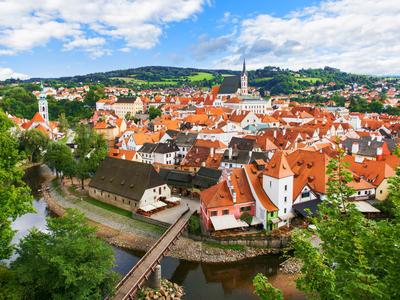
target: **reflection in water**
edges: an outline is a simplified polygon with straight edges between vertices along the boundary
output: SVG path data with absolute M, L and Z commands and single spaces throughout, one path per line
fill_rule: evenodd
M 162 260 L 162 276 L 180 285 L 183 285 L 186 293 L 186 299 L 197 300 L 208 299 L 206 300 L 221 299 L 233 300 L 246 299 L 259 299 L 253 294 L 252 279 L 259 272 L 267 274 L 272 283 L 282 289 L 285 295 L 285 299 L 305 299 L 294 287 L 293 280 L 287 281 L 287 277 L 283 275 L 276 275 L 281 260 L 279 256 L 269 255 L 246 260 L 241 262 L 220 264 L 211 264 L 192 262 L 167 257 Z M 35 227 L 41 230 L 46 230 L 46 222 L 45 218 L 49 214 L 47 210 L 46 203 L 42 200 L 40 192 L 38 190 L 48 172 L 48 168 L 36 166 L 27 170 L 25 179 L 30 186 L 35 196 L 34 205 L 37 213 L 27 214 L 17 219 L 13 224 L 13 228 L 18 231 L 14 239 L 15 243 L 29 232 L 30 228 Z M 114 247 L 115 259 L 115 270 L 123 275 L 126 274 L 144 253 L 139 251 L 129 251 Z

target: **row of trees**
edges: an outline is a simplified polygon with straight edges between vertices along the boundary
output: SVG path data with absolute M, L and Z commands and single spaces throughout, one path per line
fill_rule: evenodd
M 34 229 L 16 245 L 11 243 L 15 233 L 11 226 L 13 221 L 18 217 L 34 211 L 30 189 L 23 180 L 23 172 L 19 166 L 26 157 L 26 153 L 20 149 L 20 142 L 15 134 L 11 134 L 13 125 L 0 109 L 0 260 L 10 258 L 15 249 L 18 257 L 8 266 L 0 263 L 0 299 L 100 299 L 112 293 L 118 276 L 112 269 L 114 265 L 113 249 L 95 235 L 95 229 L 87 225 L 84 216 L 76 211 L 68 211 L 63 218 L 47 218 L 47 232 L 41 232 Z M 87 128 L 82 128 L 77 135 L 80 145 L 76 159 L 92 160 L 84 154 L 92 151 L 97 158 L 104 156 L 101 148 L 103 144 L 98 137 L 94 138 Z M 71 152 L 65 145 L 49 142 L 47 149 L 54 148 L 60 149 L 49 152 L 56 152 L 61 155 L 54 163 L 58 165 L 62 159 L 69 159 Z
M 60 142 L 50 142 L 44 157 L 46 164 L 56 172 L 57 177 L 61 175 L 69 177 L 72 181 L 74 177 L 78 178 L 81 182 L 82 190 L 84 186 L 84 180 L 88 178 L 96 171 L 99 164 L 106 156 L 107 152 L 107 144 L 104 138 L 86 125 L 79 125 L 76 131 L 75 142 L 77 147 L 73 154 L 69 146 Z
M 347 200 L 355 191 L 346 185 L 352 178 L 343 161 L 342 152 L 337 159 L 332 159 L 328 166 L 328 179 L 327 199 L 321 203 L 315 217 L 309 219 L 316 227 L 316 231 L 304 230 L 295 230 L 293 238 L 294 255 L 304 263 L 297 281 L 297 287 L 312 299 L 400 299 L 400 290 L 398 286 L 398 276 L 400 272 L 400 265 L 398 261 L 400 250 L 400 169 L 397 169 L 396 176 L 390 179 L 390 194 L 387 200 L 390 204 L 393 219 L 375 220 L 367 219 Z M 254 280 L 255 293 L 263 299 L 282 299 L 282 293 L 271 286 L 263 275 L 258 275 Z M 319 246 L 315 246 L 312 241 L 316 235 L 320 240 Z
M 52 96 L 47 96 L 49 111 L 49 118 L 54 121 L 58 120 L 59 122 L 62 115 L 69 123 L 74 124 L 78 123 L 82 119 L 86 119 L 92 116 L 97 101 L 105 96 L 104 91 L 104 87 L 101 85 L 93 85 L 87 93 L 83 101 L 72 101 L 65 99 L 61 100 L 57 100 Z M 0 94 L 3 98 L 0 103 L 0 108 L 11 114 L 21 118 L 31 119 L 36 112 L 37 112 L 38 106 L 36 97 L 32 94 L 32 90 L 36 90 L 40 89 L 40 86 L 27 84 L 16 86 L 7 86 L 0 89 Z

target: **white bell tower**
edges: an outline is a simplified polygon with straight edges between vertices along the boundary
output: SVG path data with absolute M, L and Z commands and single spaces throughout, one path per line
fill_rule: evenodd
M 48 107 L 48 103 L 46 97 L 46 95 L 44 91 L 43 84 L 41 85 L 42 89 L 39 99 L 38 106 L 39 112 L 43 118 L 46 122 L 48 125 L 49 120 Z
M 248 93 L 248 78 L 246 69 L 245 60 L 245 58 L 243 62 L 243 67 L 241 75 L 241 94 L 243 95 L 247 95 Z

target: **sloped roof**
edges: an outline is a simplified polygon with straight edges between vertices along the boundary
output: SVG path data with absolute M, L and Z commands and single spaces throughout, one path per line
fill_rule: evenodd
M 263 188 L 262 179 L 262 170 L 258 170 L 256 166 L 254 164 L 244 165 L 244 169 L 247 175 L 248 181 L 249 179 L 249 184 L 252 186 L 254 191 L 262 205 L 268 212 L 277 211 L 278 209 L 273 203 L 265 192 Z
M 239 88 L 241 87 L 240 76 L 238 75 L 234 75 L 232 76 L 228 76 L 224 77 L 223 81 L 220 86 L 218 92 L 218 94 L 232 94 L 236 93 Z
M 283 152 L 281 151 L 277 151 L 272 157 L 265 169 L 264 174 L 275 178 L 283 178 L 291 176 L 295 175 L 294 174 L 290 167 L 288 162 Z
M 138 201 L 141 199 L 146 189 L 157 187 L 166 183 L 160 175 L 156 171 L 152 165 L 131 161 L 108 157 L 103 161 L 102 161 L 96 173 L 89 184 L 89 186 L 95 188 L 117 195 Z

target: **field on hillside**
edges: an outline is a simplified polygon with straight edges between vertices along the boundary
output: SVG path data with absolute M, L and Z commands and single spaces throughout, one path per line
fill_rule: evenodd
M 322 83 L 322 79 L 317 77 L 296 77 L 294 78 L 298 81 L 306 81 L 311 83 L 314 84 L 318 81 L 321 81 Z
M 187 80 L 192 83 L 204 80 L 212 80 L 214 77 L 214 75 L 210 73 L 204 72 L 198 72 L 196 73 L 192 73 L 191 75 L 187 76 L 181 76 L 173 78 L 162 78 L 161 80 L 155 81 L 148 80 L 150 81 L 148 81 L 136 78 L 137 75 L 130 75 L 127 77 L 111 77 L 111 79 L 120 80 L 121 80 L 127 83 L 142 85 L 146 84 L 153 85 L 177 85 L 179 81 L 185 81 Z

